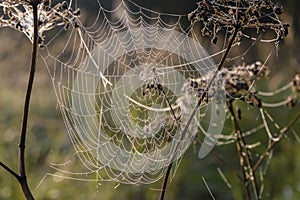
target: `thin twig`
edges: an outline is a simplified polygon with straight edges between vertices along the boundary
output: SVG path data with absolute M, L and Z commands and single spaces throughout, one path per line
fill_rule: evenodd
M 240 165 L 242 170 L 244 179 L 243 182 L 244 187 L 246 194 L 246 198 L 249 199 L 251 198 L 250 192 L 248 188 L 248 181 L 251 181 L 253 188 L 255 199 L 259 200 L 260 198 L 259 194 L 259 190 L 257 182 L 255 175 L 255 170 L 253 170 L 251 156 L 249 150 L 247 149 L 246 142 L 243 136 L 234 112 L 232 102 L 231 100 L 229 103 L 228 101 L 228 108 L 231 115 L 231 117 L 234 129 L 236 134 L 237 134 L 237 138 L 236 143 L 240 161 Z M 247 163 L 246 162 L 247 167 L 245 167 L 244 162 L 244 156 Z M 250 170 L 247 173 L 246 169 Z
M 215 200 L 215 198 L 213 194 L 206 181 L 204 177 L 202 177 L 202 179 L 204 183 L 204 184 L 208 191 L 212 199 L 213 200 Z
M 250 200 L 250 192 L 248 187 L 247 186 L 247 173 L 245 168 L 244 165 L 243 149 L 242 148 L 245 144 L 240 140 L 242 140 L 242 136 L 239 130 L 237 123 L 235 123 L 235 117 L 232 105 L 232 101 L 228 102 L 228 109 L 231 114 L 231 117 L 234 130 L 235 130 L 235 134 L 237 134 L 236 145 L 237 150 L 239 159 L 240 166 L 242 170 L 243 177 L 242 182 L 243 180 L 243 186 L 245 194 L 246 199 L 249 200 Z
M 212 148 L 211 153 L 216 159 L 218 161 L 226 167 L 227 167 L 227 168 L 237 179 L 241 181 L 243 180 L 241 176 L 231 167 L 233 166 L 229 166 L 231 165 L 225 161 L 218 153 L 214 151 L 214 148 L 213 150 Z M 195 140 L 198 144 L 202 144 L 203 142 L 198 136 Z
M 168 97 L 161 84 L 156 72 L 155 68 L 153 68 L 153 72 L 155 76 L 156 81 L 160 92 L 162 92 L 163 95 L 171 111 L 171 114 L 175 121 L 179 129 L 180 129 L 180 127 L 179 118 L 177 117 L 176 116 L 174 109 L 172 107 Z M 159 199 L 162 200 L 163 200 L 165 195 L 168 179 L 170 173 L 172 168 L 173 162 L 171 162 L 168 166 L 166 172 L 163 182 L 161 191 Z M 177 143 L 177 145 L 175 147 L 174 152 L 176 152 L 179 145 L 179 143 Z
M 164 177 L 164 178 L 162 186 L 160 195 L 159 200 L 163 200 L 165 195 L 167 185 L 168 179 L 173 163 L 172 161 L 168 166 L 166 173 Z
M 18 179 L 21 177 L 10 168 L 6 165 L 0 161 L 0 166 L 6 170 L 6 171 L 12 175 L 17 179 Z
M 274 147 L 280 140 L 280 139 L 278 141 L 276 140 L 277 141 L 272 141 L 271 143 L 265 151 L 261 154 L 259 158 L 255 164 L 253 168 L 253 170 L 256 170 L 260 165 L 265 158 L 270 152 Z M 287 126 L 280 130 L 280 135 L 279 133 L 278 138 L 280 138 L 282 138 L 284 134 L 286 134 L 287 131 L 292 127 L 295 122 L 297 122 L 300 117 L 300 111 L 287 125 Z
M 226 161 L 213 150 L 211 151 L 213 152 L 211 152 L 214 157 L 226 167 L 227 167 L 227 168 L 234 176 L 238 178 L 238 180 L 242 181 L 242 177 L 229 165 Z

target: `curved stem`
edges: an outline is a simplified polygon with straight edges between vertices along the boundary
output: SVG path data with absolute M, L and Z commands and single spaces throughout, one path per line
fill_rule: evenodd
M 4 169 L 9 173 L 15 177 L 17 179 L 19 179 L 19 175 L 16 173 L 10 168 L 6 165 L 0 161 L 0 166 Z
M 170 163 L 168 166 L 163 182 L 161 191 L 159 200 L 163 200 L 165 195 L 167 184 L 171 169 L 172 169 L 172 164 L 174 163 Z
M 38 41 L 38 5 L 40 2 L 40 0 L 32 0 L 31 5 L 33 10 L 34 28 L 33 42 L 32 47 L 31 64 L 29 76 L 26 93 L 23 113 L 22 126 L 19 144 L 19 174 L 18 174 L 13 170 L 6 165 L 4 163 L 0 162 L 0 166 L 17 179 L 21 186 L 23 193 L 27 200 L 34 200 L 34 198 L 28 184 L 26 173 L 25 158 L 25 148 L 27 128 L 29 110 L 30 100 L 33 85 L 35 73 L 37 53 Z
M 24 194 L 27 199 L 28 200 L 34 200 L 34 198 L 32 194 L 28 185 L 26 174 L 25 157 L 25 146 L 27 127 L 28 118 L 30 101 L 31 94 L 34 80 L 36 64 L 37 53 L 38 41 L 38 7 L 39 1 L 37 0 L 33 0 L 32 3 L 33 12 L 34 26 L 34 31 L 32 49 L 31 61 L 31 65 L 27 88 L 24 106 L 23 118 L 22 123 L 22 127 L 19 145 L 19 172 L 20 176 L 18 180 L 22 188 Z
M 280 130 L 280 134 L 278 136 L 279 140 L 273 141 L 271 143 L 265 151 L 260 155 L 259 159 L 258 159 L 253 167 L 253 170 L 256 170 L 267 156 L 274 147 L 292 126 L 296 122 L 299 120 L 300 116 L 300 111 L 284 128 Z

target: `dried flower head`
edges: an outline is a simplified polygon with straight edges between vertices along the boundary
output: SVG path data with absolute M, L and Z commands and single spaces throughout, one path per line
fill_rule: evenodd
M 212 43 L 217 43 L 217 35 L 222 29 L 232 31 L 237 28 L 239 29 L 236 40 L 240 41 L 243 35 L 243 30 L 248 29 L 256 29 L 257 33 L 262 33 L 268 30 L 272 30 L 276 35 L 274 41 L 278 41 L 284 38 L 288 33 L 288 24 L 281 22 L 279 17 L 283 12 L 283 7 L 279 4 L 275 4 L 270 0 L 201 0 L 197 3 L 198 5 L 196 10 L 189 14 L 189 18 L 193 23 L 197 22 L 201 22 L 202 28 L 202 35 L 212 36 Z
M 230 69 L 225 68 L 221 71 L 221 75 L 224 81 L 224 85 L 227 92 L 229 96 L 229 98 L 239 98 L 246 95 L 249 93 L 252 86 L 254 80 L 260 79 L 262 77 L 266 77 L 269 73 L 269 69 L 262 64 L 262 63 L 258 61 L 250 65 L 243 64 L 243 65 L 234 66 Z
M 10 27 L 17 30 L 23 32 L 32 42 L 33 38 L 34 25 L 33 18 L 33 11 L 32 4 L 35 3 L 38 5 L 38 26 L 39 38 L 38 42 L 41 47 L 43 46 L 43 42 L 45 38 L 44 33 L 45 32 L 54 28 L 58 26 L 63 26 L 67 28 L 72 24 L 76 27 L 78 24 L 78 18 L 80 14 L 79 10 L 74 10 L 70 7 L 66 1 L 60 3 L 52 4 L 51 0 L 38 0 L 40 1 L 32 0 L 23 0 L 19 1 L 13 0 L 5 0 L 7 1 L 0 0 L 0 13 L 2 13 L 0 16 L 0 27 Z
M 263 77 L 267 77 L 269 73 L 269 69 L 260 62 L 258 61 L 254 63 L 249 65 L 245 64 L 231 67 L 230 69 L 224 68 L 220 71 L 219 76 L 219 80 L 223 83 L 218 83 L 216 87 L 211 88 L 208 94 L 207 101 L 210 101 L 211 98 L 216 98 L 215 94 L 217 94 L 216 90 L 218 90 L 218 86 L 222 85 L 225 89 L 227 94 L 227 100 L 233 100 L 236 98 L 240 98 L 247 101 L 251 105 L 261 106 L 261 102 L 255 95 L 256 91 L 252 87 L 254 79 L 255 81 Z M 183 91 L 189 95 L 193 95 L 200 96 L 206 90 L 209 79 L 212 77 L 209 75 L 194 79 L 189 79 L 187 83 L 183 87 Z

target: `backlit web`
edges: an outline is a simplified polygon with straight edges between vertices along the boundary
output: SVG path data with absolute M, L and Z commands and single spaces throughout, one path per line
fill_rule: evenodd
M 62 30 L 49 41 L 45 43 L 44 59 L 52 79 L 59 107 L 62 113 L 67 130 L 76 152 L 75 157 L 79 159 L 87 170 L 79 172 L 67 172 L 53 164 L 53 168 L 65 173 L 67 177 L 86 175 L 93 174 L 94 180 L 112 180 L 124 183 L 151 183 L 160 179 L 164 174 L 168 165 L 174 162 L 173 167 L 175 173 L 179 159 L 190 145 L 199 130 L 200 120 L 200 111 L 196 111 L 192 114 L 197 103 L 197 96 L 185 86 L 193 79 L 201 77 L 209 77 L 215 69 L 216 65 L 197 40 L 193 38 L 194 32 L 182 22 L 187 19 L 187 15 L 163 14 L 146 9 L 130 1 L 121 1 L 112 11 L 102 7 L 101 2 L 97 2 L 98 10 L 95 16 L 88 20 L 89 26 L 80 21 L 74 26 L 70 26 L 67 31 Z M 219 114 L 213 118 L 213 125 L 205 127 L 214 131 L 217 136 L 220 132 L 225 114 Z M 219 93 L 217 104 L 211 103 L 211 117 L 219 109 L 219 113 L 224 113 L 224 107 L 221 103 L 222 92 Z M 217 141 L 208 138 L 201 152 L 202 156 L 206 155 Z M 211 91 L 209 97 L 213 103 L 215 97 Z M 221 89 L 214 83 L 214 93 Z M 59 36 L 64 39 L 56 40 Z
M 181 157 L 200 132 L 204 135 L 198 155 L 201 158 L 207 155 L 215 144 L 220 145 L 235 143 L 236 137 L 232 131 L 227 134 L 220 135 L 225 120 L 229 115 L 225 107 L 225 94 L 229 100 L 245 99 L 246 104 L 255 106 L 258 111 L 255 127 L 242 133 L 244 137 L 251 136 L 259 130 L 264 130 L 268 142 L 277 141 L 283 136 L 279 133 L 286 127 L 277 124 L 267 108 L 279 108 L 287 104 L 295 104 L 299 89 L 299 75 L 296 75 L 295 80 L 275 92 L 262 92 L 255 88 L 255 80 L 267 76 L 265 63 L 258 62 L 249 65 L 245 64 L 224 68 L 209 90 L 207 97 L 198 110 L 195 109 L 199 99 L 216 69 L 216 65 L 212 59 L 222 54 L 225 49 L 210 56 L 200 44 L 192 27 L 187 15 L 161 13 L 153 11 L 127 0 L 119 2 L 113 9 L 108 9 L 96 0 L 95 13 L 84 16 L 75 24 L 68 24 L 67 30 L 49 31 L 44 45 L 43 58 L 51 76 L 57 99 L 70 138 L 75 150 L 74 157 L 80 161 L 84 168 L 79 171 L 70 171 L 63 169 L 62 165 L 52 165 L 53 168 L 63 173 L 65 178 L 86 179 L 100 181 L 114 181 L 133 184 L 144 183 L 152 183 L 158 180 L 165 174 L 167 166 L 173 163 L 173 175 L 176 170 Z M 258 42 L 275 42 L 278 38 L 267 39 L 258 34 L 254 38 L 240 31 L 239 39 L 248 40 L 250 47 L 243 51 L 239 55 L 228 60 L 238 63 L 245 58 L 251 48 Z M 290 90 L 295 90 L 291 96 L 274 103 L 269 103 L 257 98 L 266 99 Z M 259 141 L 249 145 L 249 149 L 254 149 L 263 144 Z M 230 37 L 230 31 L 226 31 L 224 41 Z M 69 6 L 77 8 L 76 2 L 71 1 Z M 236 40 L 233 46 L 238 46 L 240 40 Z M 223 85 L 226 89 L 223 93 Z
M 83 17 L 78 20 L 79 11 L 77 1 L 45 1 L 38 4 L 38 40 L 40 52 L 49 72 L 61 112 L 71 141 L 75 151 L 72 158 L 61 164 L 50 164 L 58 173 L 45 175 L 38 187 L 48 175 L 79 180 L 94 181 L 113 181 L 132 184 L 145 183 L 152 183 L 160 179 L 166 172 L 172 162 L 173 175 L 177 169 L 180 159 L 192 142 L 196 145 L 201 144 L 198 157 L 203 158 L 217 145 L 236 144 L 241 168 L 244 176 L 243 184 L 247 185 L 251 183 L 257 195 L 264 190 L 263 178 L 272 155 L 274 145 L 284 137 L 286 132 L 291 129 L 296 140 L 300 140 L 292 126 L 300 116 L 297 109 L 300 89 L 300 75 L 296 74 L 291 82 L 287 83 L 277 90 L 270 92 L 257 86 L 255 80 L 267 78 L 268 69 L 265 65 L 271 54 L 266 57 L 264 62 L 247 63 L 247 55 L 257 43 L 275 43 L 277 53 L 279 41 L 287 35 L 288 25 L 281 22 L 282 6 L 271 1 L 199 1 L 196 9 L 188 15 L 179 15 L 156 12 L 140 6 L 128 0 L 120 1 L 111 9 L 106 8 L 100 1 L 93 0 L 95 6 L 82 13 Z M 22 32 L 33 42 L 33 10 L 28 1 L 0 0 L 0 26 L 13 28 Z M 238 55 L 234 58 L 230 53 L 215 79 L 216 65 L 211 58 L 219 61 L 224 49 L 210 56 L 196 39 L 200 34 L 211 37 L 211 42 L 217 46 L 224 41 L 223 49 L 233 42 L 233 48 Z M 289 118 L 287 122 L 278 121 L 272 117 L 284 111 L 283 106 L 294 108 L 295 117 Z M 219 167 L 217 169 L 227 186 L 232 187 Z M 70 161 L 74 161 L 76 168 L 68 168 Z M 214 154 L 217 159 L 227 166 L 226 162 Z M 257 169 L 261 185 L 257 185 Z M 203 102 L 198 100 L 206 93 Z M 238 124 L 243 122 L 243 128 L 239 129 Z M 249 46 L 243 49 L 247 42 Z

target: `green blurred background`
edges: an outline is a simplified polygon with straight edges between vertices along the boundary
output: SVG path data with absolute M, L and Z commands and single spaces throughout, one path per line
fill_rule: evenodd
M 158 199 L 161 182 L 150 185 L 119 185 L 115 183 L 106 183 L 88 182 L 64 179 L 46 174 L 51 173 L 59 173 L 50 167 L 50 163 L 63 163 L 72 159 L 74 153 L 58 108 L 50 78 L 44 63 L 39 59 L 36 77 L 34 85 L 29 117 L 26 156 L 29 183 L 37 199 L 105 199 Z M 24 100 L 30 61 L 31 44 L 24 35 L 16 31 L 5 28 L 0 30 L 0 160 L 16 171 L 18 170 L 18 146 Z M 212 155 L 200 160 L 197 156 L 197 147 L 192 145 L 184 156 L 176 174 L 168 187 L 166 199 L 190 200 L 197 199 L 211 199 L 202 178 L 204 177 L 216 199 L 242 199 L 242 189 L 241 185 L 222 163 L 218 162 Z M 300 199 L 300 140 L 289 133 L 287 137 L 282 140 L 275 148 L 274 154 L 265 177 L 263 199 Z M 290 32 L 287 38 L 280 45 L 278 58 L 273 54 L 268 64 L 271 70 L 270 78 L 261 82 L 260 87 L 266 90 L 273 90 L 291 81 L 295 73 L 300 71 L 300 55 L 299 51 L 300 45 L 300 11 L 300 1 L 296 0 L 283 1 L 279 1 L 285 7 L 284 20 L 290 24 Z M 143 6 L 160 12 L 177 13 L 188 13 L 197 7 L 193 0 L 175 2 L 170 0 L 134 1 Z M 4 170 L 0 168 L 0 199 L 22 200 L 24 198 L 17 181 Z M 214 148 L 216 152 L 239 172 L 237 155 L 234 144 Z M 283 107 L 272 112 L 275 120 L 283 127 L 299 109 L 299 105 L 293 108 Z M 269 51 L 264 48 L 252 49 L 255 53 L 248 55 L 248 60 L 264 59 Z M 94 1 L 77 0 L 83 12 L 95 10 Z M 228 188 L 218 173 L 217 168 L 221 168 L 229 180 L 232 188 Z M 204 38 L 203 45 L 211 54 L 214 50 L 209 43 L 209 39 Z M 115 3 L 109 0 L 100 2 L 107 8 L 111 8 Z M 300 121 L 293 127 L 299 138 Z M 245 120 L 244 127 L 253 123 Z M 255 113 L 252 121 L 255 123 Z M 275 48 L 272 44 L 269 48 Z

